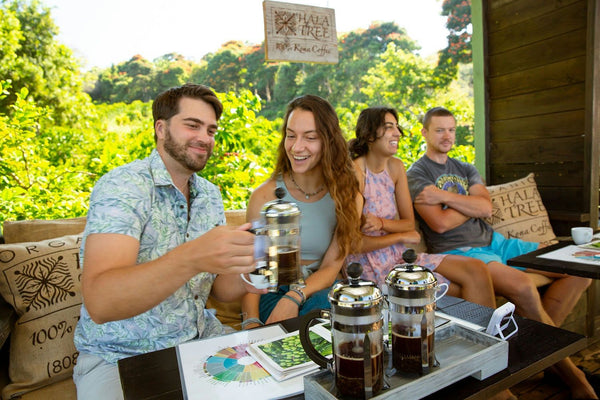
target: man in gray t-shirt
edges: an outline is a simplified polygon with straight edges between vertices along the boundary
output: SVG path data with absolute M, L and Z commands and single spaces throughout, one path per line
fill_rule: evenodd
M 552 325 L 560 326 L 591 281 L 584 278 L 559 274 L 547 273 L 554 281 L 544 294 L 543 305 L 536 287 L 524 272 L 506 265 L 506 259 L 535 250 L 539 244 L 515 239 L 507 239 L 492 229 L 483 219 L 491 216 L 492 206 L 489 193 L 477 170 L 472 165 L 450 158 L 448 154 L 455 142 L 456 121 L 452 113 L 440 106 L 428 111 L 424 116 L 422 133 L 427 143 L 426 154 L 408 169 L 407 174 L 409 187 L 417 217 L 430 252 L 440 252 L 477 258 L 485 262 L 488 266 L 496 293 L 505 297 L 515 304 L 517 312 L 526 317 Z M 594 391 L 582 372 L 567 358 L 552 366 L 571 388 L 573 398 L 593 398 Z
M 407 174 L 411 196 L 414 199 L 430 185 L 434 185 L 439 189 L 455 194 L 468 196 L 471 188 L 475 186 L 475 191 L 484 185 L 479 174 L 473 165 L 449 157 L 444 164 L 437 163 L 425 155 L 411 166 Z M 491 244 L 493 229 L 480 217 L 473 216 L 466 219 L 462 224 L 440 233 L 430 227 L 417 212 L 418 218 L 430 252 L 435 253 L 440 253 L 459 248 L 468 247 L 482 247 Z M 447 211 L 449 206 L 443 203 L 442 208 Z

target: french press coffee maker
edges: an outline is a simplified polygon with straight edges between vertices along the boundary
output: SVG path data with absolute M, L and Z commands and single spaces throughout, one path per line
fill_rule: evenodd
M 321 367 L 329 369 L 334 375 L 337 389 L 340 395 L 362 398 L 369 398 L 381 391 L 383 384 L 384 347 L 383 343 L 384 323 L 382 314 L 383 298 L 382 293 L 373 282 L 361 280 L 362 266 L 356 262 L 347 266 L 348 282 L 337 282 L 328 294 L 331 310 L 313 310 L 302 317 L 299 334 L 301 343 L 308 356 Z M 330 320 L 331 326 L 333 359 L 329 360 L 316 351 L 309 338 L 309 328 L 312 321 L 318 318 L 326 318 Z
M 413 249 L 407 249 L 403 254 L 403 258 L 406 264 L 400 264 L 395 266 L 386 277 L 386 283 L 388 287 L 388 298 L 390 310 L 392 337 L 392 360 L 394 368 L 403 372 L 424 374 L 429 373 L 436 364 L 434 344 L 435 326 L 435 302 L 446 293 L 448 287 L 447 283 L 437 284 L 437 280 L 432 272 L 423 267 L 413 264 L 418 256 Z M 438 295 L 441 290 L 443 294 Z
M 303 286 L 303 278 L 301 273 L 300 242 L 300 222 L 301 212 L 295 203 L 284 201 L 285 191 L 282 187 L 276 187 L 275 194 L 277 199 L 266 203 L 261 210 L 261 218 L 253 223 L 252 231 L 256 234 L 255 243 L 255 250 L 256 270 L 249 274 L 251 282 L 247 281 L 243 274 L 242 278 L 258 288 L 268 288 L 268 292 L 277 292 L 279 285 Z

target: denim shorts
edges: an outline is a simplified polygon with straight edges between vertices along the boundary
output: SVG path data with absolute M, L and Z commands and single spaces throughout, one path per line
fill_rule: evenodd
M 483 247 L 463 247 L 444 252 L 444 254 L 449 254 L 458 255 L 475 258 L 481 260 L 487 264 L 494 261 L 506 264 L 507 260 L 535 250 L 539 247 L 539 243 L 525 241 L 515 238 L 508 239 L 494 231 L 490 245 Z M 523 271 L 526 268 L 516 267 L 512 267 Z

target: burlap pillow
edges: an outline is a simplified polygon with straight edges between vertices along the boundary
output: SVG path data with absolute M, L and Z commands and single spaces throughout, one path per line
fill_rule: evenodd
M 490 193 L 493 207 L 492 217 L 487 220 L 492 226 L 496 232 L 503 234 L 506 238 L 519 238 L 527 241 L 543 243 L 552 243 L 556 238 L 549 220 L 547 212 L 537 188 L 533 173 L 529 173 L 525 178 L 499 185 L 486 187 Z
M 81 235 L 73 235 L 43 241 L 0 245 L 0 293 L 5 300 L 15 308 L 18 317 L 11 335 L 9 373 L 11 383 L 2 390 L 2 398 L 8 399 L 60 380 L 70 377 L 78 354 L 73 342 L 74 330 L 79 317 L 81 303 L 79 253 Z

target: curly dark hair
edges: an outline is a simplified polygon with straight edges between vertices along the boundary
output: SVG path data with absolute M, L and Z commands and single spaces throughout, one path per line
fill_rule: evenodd
M 348 144 L 350 154 L 352 159 L 355 159 L 363 155 L 367 154 L 369 150 L 368 145 L 376 141 L 377 139 L 377 130 L 385 124 L 385 115 L 389 113 L 393 115 L 398 122 L 398 115 L 396 110 L 389 107 L 380 106 L 378 107 L 372 107 L 362 110 L 358 118 L 355 133 L 355 138 L 351 139 Z M 403 134 L 403 130 L 399 127 L 400 133 Z
M 349 156 L 344 136 L 342 132 L 336 112 L 328 101 L 315 95 L 305 95 L 294 99 L 288 105 L 282 128 L 282 139 L 278 147 L 278 159 L 273 174 L 273 178 L 286 173 L 291 173 L 292 167 L 285 150 L 285 140 L 288 121 L 291 113 L 296 109 L 300 109 L 312 112 L 315 120 L 316 128 L 318 134 L 322 140 L 323 145 L 321 163 L 325 183 L 335 204 L 337 223 L 335 232 L 338 236 L 341 255 L 345 256 L 352 249 L 358 248 L 361 239 L 360 228 L 360 218 L 355 199 L 359 192 L 358 180 L 355 175 L 352 162 Z

